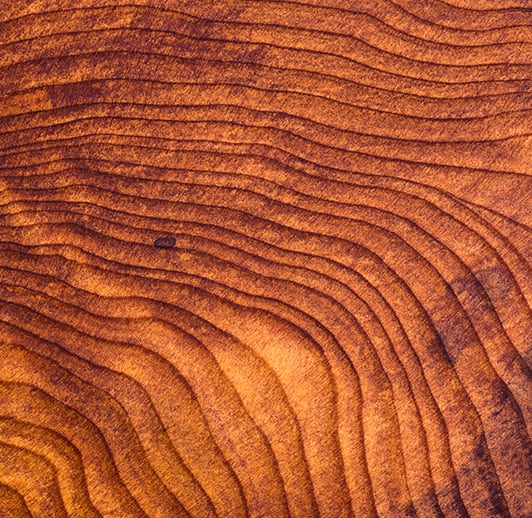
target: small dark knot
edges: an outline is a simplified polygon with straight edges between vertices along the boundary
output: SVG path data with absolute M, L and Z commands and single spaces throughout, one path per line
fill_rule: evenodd
M 176 240 L 173 236 L 164 236 L 157 238 L 154 242 L 154 247 L 158 248 L 167 249 L 171 248 L 175 246 Z

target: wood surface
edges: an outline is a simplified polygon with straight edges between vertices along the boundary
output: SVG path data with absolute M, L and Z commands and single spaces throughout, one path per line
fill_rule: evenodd
M 525 0 L 4 0 L 0 1 L 0 517 L 317 517 L 532 517 L 531 445 L 532 155 L 531 123 L 532 3 Z

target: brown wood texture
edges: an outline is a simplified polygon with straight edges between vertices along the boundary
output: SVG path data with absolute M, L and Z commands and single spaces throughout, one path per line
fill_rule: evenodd
M 525 0 L 4 0 L 0 1 L 0 517 L 303 517 L 532 517 L 531 427 L 532 173 L 531 119 L 532 3 Z

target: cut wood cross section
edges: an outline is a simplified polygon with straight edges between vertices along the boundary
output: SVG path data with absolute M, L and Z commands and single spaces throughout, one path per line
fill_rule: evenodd
M 0 517 L 299 518 L 435 517 L 532 518 L 532 375 L 532 233 L 532 2 L 523 0 L 4 0 L 0 1 Z

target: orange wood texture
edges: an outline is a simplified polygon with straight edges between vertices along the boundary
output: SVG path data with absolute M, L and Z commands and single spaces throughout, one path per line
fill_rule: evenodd
M 0 517 L 191 517 L 258 518 L 422 517 L 532 517 L 531 392 L 531 256 L 532 154 L 531 123 L 532 3 L 523 0 L 1 0 L 0 15 Z

